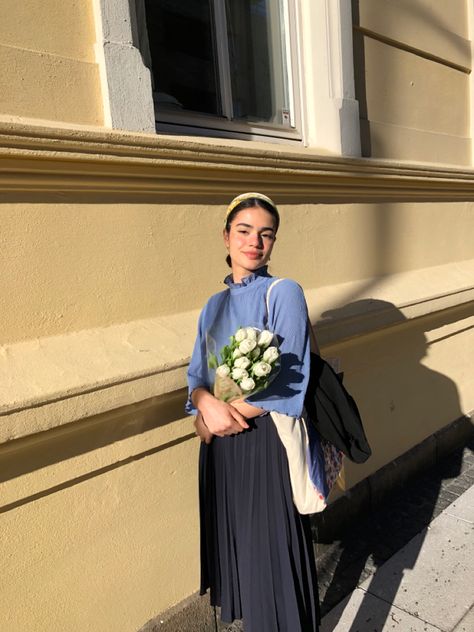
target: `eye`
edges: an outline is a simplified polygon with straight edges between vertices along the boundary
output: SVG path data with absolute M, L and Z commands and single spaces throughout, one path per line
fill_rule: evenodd
M 248 234 L 249 231 L 241 229 L 241 230 L 238 231 L 239 233 L 244 234 Z
M 262 234 L 262 237 L 266 239 L 271 239 L 272 241 L 274 237 L 272 233 L 265 233 L 267 234 Z

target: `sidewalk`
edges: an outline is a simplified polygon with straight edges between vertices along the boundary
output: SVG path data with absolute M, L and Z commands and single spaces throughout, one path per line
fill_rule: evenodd
M 339 594 L 349 594 L 323 617 L 322 632 L 474 632 L 474 455 L 468 446 L 462 451 L 454 453 L 435 471 L 428 473 L 410 488 L 392 499 L 390 505 L 381 510 L 385 517 L 371 516 L 372 524 L 362 557 L 366 564 L 345 563 L 341 554 L 328 586 L 324 587 L 323 611 L 328 598 L 337 601 L 334 574 L 345 577 L 359 573 L 360 582 L 350 594 L 339 584 Z M 419 521 L 428 516 L 431 510 L 432 516 L 425 527 L 390 556 L 382 560 L 380 554 L 392 542 L 404 536 L 403 529 L 417 529 Z M 347 539 L 340 548 L 350 551 L 350 544 Z M 418 505 L 411 503 L 411 511 L 407 513 L 407 506 L 417 498 Z M 438 496 L 431 498 L 430 490 Z M 358 537 L 350 536 L 355 543 Z

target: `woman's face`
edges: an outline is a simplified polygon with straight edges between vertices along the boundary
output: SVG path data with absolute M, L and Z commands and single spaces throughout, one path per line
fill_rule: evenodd
M 224 241 L 231 259 L 234 282 L 239 282 L 244 277 L 250 274 L 267 263 L 270 257 L 276 236 L 274 218 L 267 210 L 257 207 L 240 210 L 232 221 L 229 232 L 224 229 Z

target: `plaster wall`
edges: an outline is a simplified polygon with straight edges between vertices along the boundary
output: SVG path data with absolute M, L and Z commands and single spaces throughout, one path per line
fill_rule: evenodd
M 33 629 L 38 632 L 130 632 L 198 589 L 197 440 L 192 434 L 190 419 L 181 419 L 185 395 L 181 389 L 169 396 L 157 397 L 120 409 L 0 445 L 0 524 L 3 536 L 0 545 L 4 586 L 0 598 L 0 613 L 9 632 Z M 347 385 L 359 403 L 374 455 L 363 467 L 346 463 L 342 488 L 347 489 L 474 406 L 471 364 L 474 347 L 474 302 L 467 305 L 385 329 L 323 348 L 325 355 L 340 357 Z
M 220 236 L 224 206 L 214 203 L 93 201 L 89 198 L 58 203 L 11 201 L 2 205 L 2 312 L 6 315 L 0 371 L 16 376 L 17 360 L 26 372 L 18 374 L 28 393 L 15 401 L 15 383 L 0 390 L 10 409 L 0 408 L 0 521 L 4 584 L 0 599 L 0 613 L 10 631 L 130 632 L 198 589 L 197 442 L 189 419 L 183 419 L 185 361 L 190 352 L 198 311 L 208 294 L 219 289 L 226 270 Z M 410 277 L 424 269 L 423 283 L 415 279 L 410 290 L 423 306 L 425 284 L 433 294 L 441 281 L 455 276 L 474 255 L 472 245 L 474 210 L 472 203 L 311 204 L 281 204 L 283 222 L 271 264 L 273 273 L 299 279 L 315 312 L 322 297 L 326 297 L 325 313 L 315 319 L 323 331 L 329 321 L 348 318 L 347 339 L 325 340 L 323 354 L 340 358 L 347 385 L 359 403 L 374 455 L 364 466 L 346 465 L 343 482 L 346 489 L 461 415 L 474 409 L 474 392 L 471 367 L 474 348 L 474 301 L 409 318 L 401 307 Z M 379 316 L 367 331 L 351 335 L 350 325 L 354 307 L 392 315 L 386 322 Z M 151 365 L 140 365 L 140 380 L 118 365 L 130 363 L 128 369 L 150 356 L 163 366 L 160 373 Z M 398 289 L 388 292 L 388 279 L 407 274 Z M 104 367 L 120 385 L 97 382 Z M 71 379 L 82 380 L 83 394 L 75 399 Z M 156 330 L 137 318 L 153 317 L 161 325 Z M 329 298 L 336 287 L 340 287 L 337 305 Z M 176 358 L 184 364 L 172 379 Z M 42 396 L 42 403 L 26 402 L 27 397 Z M 46 393 L 44 384 L 57 388 Z
M 448 424 L 472 411 L 474 406 L 474 382 L 472 374 L 472 354 L 474 350 L 474 301 L 464 306 L 443 311 L 384 329 L 378 332 L 326 347 L 324 354 L 341 358 L 345 382 L 351 392 L 355 394 L 373 450 L 373 456 L 362 466 L 346 461 L 344 471 L 345 488 L 350 487 Z
M 441 5 L 422 1 L 392 3 L 387 0 L 362 0 L 354 4 L 354 51 L 356 91 L 361 119 L 362 155 L 375 157 L 392 158 L 466 165 L 471 163 L 470 118 L 470 91 L 471 45 L 468 33 L 468 2 L 460 0 L 451 4 L 449 13 L 440 9 Z
M 235 193 L 253 188 L 267 192 L 279 203 L 283 222 L 270 268 L 274 274 L 297 279 L 304 287 L 324 355 L 338 357 L 348 385 L 360 406 L 374 454 L 364 466 L 345 465 L 344 483 L 346 489 L 458 417 L 473 410 L 474 309 L 472 275 L 474 216 L 471 173 L 406 169 L 409 177 L 372 161 L 315 160 L 310 149 L 184 138 L 177 149 L 166 137 L 122 135 L 114 140 L 73 127 L 103 124 L 99 74 L 94 52 L 95 28 L 91 2 L 55 0 L 8 3 L 0 28 L 0 66 L 16 71 L 0 74 L 0 117 L 56 120 L 58 129 L 17 130 L 2 128 L 0 167 L 0 313 L 0 522 L 3 589 L 0 594 L 0 617 L 9 631 L 130 632 L 198 589 L 197 446 L 189 419 L 183 419 L 185 375 L 199 309 L 210 294 L 221 289 L 226 268 L 221 237 L 225 204 Z M 393 2 L 361 0 L 354 45 L 364 73 L 356 77 L 365 155 L 469 165 L 468 74 L 470 67 L 465 1 L 453 0 L 448 13 L 428 0 L 399 0 L 393 16 Z M 338 177 L 347 189 L 338 198 Z
M 221 239 L 224 204 L 168 203 L 117 203 L 78 199 L 60 203 L 42 203 L 40 194 L 37 203 L 14 202 L 0 206 L 2 232 L 0 298 L 3 318 L 0 342 L 8 343 L 199 309 L 210 294 L 223 288 L 222 281 L 228 270 L 224 260 L 225 252 Z M 281 204 L 282 225 L 270 267 L 275 274 L 295 278 L 307 289 L 365 279 L 376 286 L 378 277 L 473 258 L 474 250 L 468 235 L 474 234 L 474 204 L 469 202 L 432 203 L 308 204 Z
M 195 591 L 198 585 L 198 540 L 196 470 L 198 440 L 190 437 L 189 419 L 181 421 L 182 407 L 172 400 L 144 402 L 125 411 L 112 412 L 60 430 L 29 438 L 0 448 L 0 521 L 2 536 L 0 547 L 3 583 L 0 599 L 0 616 L 4 630 L 19 632 L 29 629 L 38 632 L 128 632 L 139 629 L 148 619 Z
M 94 52 L 95 30 L 91 0 L 46 0 L 26 0 L 20 3 L 8 0 L 2 1 L 2 18 L 0 26 L 0 116 L 8 116 L 16 118 L 43 119 L 54 121 L 94 125 L 101 125 L 103 121 L 99 74 Z

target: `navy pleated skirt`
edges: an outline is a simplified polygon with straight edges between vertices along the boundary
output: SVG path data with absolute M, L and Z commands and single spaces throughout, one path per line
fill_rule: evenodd
M 210 589 L 211 606 L 221 606 L 221 620 L 229 623 L 236 619 L 243 619 L 245 632 L 314 632 L 318 630 L 319 616 L 316 571 L 310 531 L 309 517 L 300 515 L 293 504 L 287 457 L 271 417 L 267 414 L 249 421 L 251 428 L 237 435 L 221 438 L 215 437 L 210 445 L 202 444 L 200 455 L 201 586 L 201 595 Z

